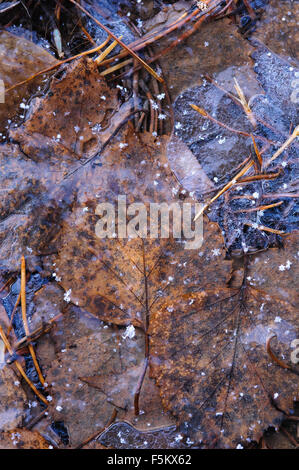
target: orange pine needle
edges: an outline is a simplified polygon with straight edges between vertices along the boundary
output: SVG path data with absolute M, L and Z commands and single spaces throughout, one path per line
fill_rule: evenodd
M 235 129 L 218 120 L 213 117 L 202 108 L 198 107 L 197 105 L 191 104 L 190 105 L 191 107 L 200 114 L 204 117 L 208 119 L 231 132 L 248 137 L 252 136 L 248 133 L 247 132 Z M 273 144 L 275 143 L 261 136 L 255 135 L 255 138 L 262 141 L 268 143 Z
M 87 10 L 74 0 L 68 0 L 75 5 L 88 16 L 105 31 L 124 49 L 140 63 L 154 78 L 162 83 L 164 82 L 163 78 L 158 75 L 152 68 L 131 49 L 113 34 L 111 30 L 104 25 L 93 16 Z
M 261 225 L 254 224 L 252 223 L 246 222 L 243 224 L 259 230 L 262 231 L 264 231 L 272 233 L 279 235 L 286 235 L 286 233 L 280 230 L 274 229 Z
M 244 174 L 249 170 L 254 163 L 251 159 L 244 168 L 228 183 L 207 203 L 203 206 L 201 210 L 197 213 L 194 219 L 195 222 L 211 204 L 217 199 L 225 192 L 233 186 L 238 180 Z
M 251 137 L 253 142 L 255 152 L 260 165 L 260 169 L 261 168 L 263 164 L 263 160 L 261 155 L 257 146 L 253 135 L 251 133 Z
M 14 361 L 14 362 L 17 368 L 24 379 L 40 400 L 48 406 L 48 402 L 44 396 L 39 392 L 35 386 L 28 377 L 25 372 L 18 360 Z M 4 344 L 10 355 L 13 355 L 13 351 L 11 346 L 5 334 L 3 329 L 0 324 L 0 335 Z
M 24 255 L 21 258 L 21 307 L 23 323 L 26 336 L 29 337 L 30 335 L 30 331 L 28 325 L 26 311 L 26 265 Z M 33 346 L 30 342 L 28 348 L 33 360 L 40 382 L 44 386 L 45 381 L 39 366 Z

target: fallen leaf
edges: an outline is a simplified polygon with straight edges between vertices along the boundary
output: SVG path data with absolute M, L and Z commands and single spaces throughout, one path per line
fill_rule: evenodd
M 27 399 L 26 395 L 21 386 L 18 376 L 8 367 L 0 364 L 0 431 L 7 431 L 16 427 L 21 426 L 26 413 L 25 411 Z M 1 441 L 0 446 L 1 448 Z
M 12 430 L 5 432 L 0 433 L 0 448 L 3 449 L 47 449 L 51 448 L 48 442 L 36 431 L 29 431 L 25 429 L 17 428 Z
M 103 145 L 105 132 L 110 125 L 112 116 L 118 111 L 119 104 L 117 97 L 117 90 L 108 87 L 105 80 L 100 76 L 96 63 L 89 59 L 84 58 L 75 61 L 59 72 L 59 76 L 52 79 L 50 89 L 45 97 L 37 98 L 32 102 L 29 115 L 24 125 L 10 132 L 11 137 L 19 142 L 24 153 L 32 159 L 37 160 L 56 157 L 56 159 L 69 161 L 87 159 L 94 155 Z
M 30 76 L 39 71 L 57 63 L 56 59 L 45 50 L 28 40 L 22 37 L 18 37 L 6 31 L 0 31 L 0 54 L 1 58 L 0 67 L 0 77 L 3 81 L 6 89 L 26 79 Z M 5 103 L 0 105 L 0 132 L 4 132 L 9 126 L 9 120 L 16 116 L 21 120 L 20 115 L 24 116 L 26 112 L 26 102 L 33 94 L 37 92 L 38 88 L 42 83 L 43 77 L 38 78 L 11 91 L 5 94 Z M 20 108 L 21 101 L 23 104 Z
M 289 0 L 282 2 L 278 0 L 273 0 L 265 5 L 265 11 L 261 22 L 257 22 L 252 38 L 257 39 L 268 47 L 273 53 L 277 54 L 286 60 L 296 60 L 297 54 L 296 45 L 299 39 L 296 19 L 299 12 L 297 3 Z
M 283 369 L 271 361 L 266 350 L 266 340 L 275 332 L 279 343 L 274 353 L 291 365 L 291 343 L 294 338 L 298 338 L 298 314 L 291 303 L 275 295 L 270 295 L 258 288 L 248 285 L 237 289 L 221 289 L 207 290 L 187 296 L 178 295 L 176 299 L 171 300 L 172 309 L 169 313 L 169 301 L 162 304 L 152 317 L 150 329 L 151 347 L 151 372 L 160 390 L 164 405 L 177 417 L 181 424 L 181 431 L 190 436 L 199 446 L 234 447 L 247 441 L 258 440 L 265 429 L 271 425 L 275 426 L 282 421 L 281 410 L 289 414 L 298 395 L 298 379 L 291 371 Z M 267 275 L 269 283 L 273 272 L 270 266 Z

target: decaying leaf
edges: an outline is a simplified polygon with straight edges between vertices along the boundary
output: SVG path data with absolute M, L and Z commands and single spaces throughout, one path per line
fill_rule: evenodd
M 65 71 L 60 72 L 60 77 L 54 77 L 49 91 L 44 98 L 36 98 L 31 105 L 30 114 L 24 125 L 9 133 L 14 139 L 20 142 L 23 152 L 32 159 L 41 160 L 55 157 L 59 160 L 65 159 L 67 161 L 87 159 L 94 155 L 102 146 L 105 141 L 106 131 L 110 124 L 112 116 L 118 109 L 119 105 L 117 97 L 117 90 L 108 87 L 105 80 L 99 74 L 96 63 L 91 60 L 84 58 L 69 64 Z
M 150 328 L 152 359 L 151 370 L 159 386 L 164 405 L 175 414 L 182 424 L 182 430 L 186 433 L 190 433 L 190 428 L 195 430 L 195 440 L 205 446 L 230 447 L 246 441 L 257 440 L 268 425 L 276 425 L 283 419 L 280 410 L 289 413 L 298 394 L 298 378 L 292 371 L 287 371 L 271 361 L 266 350 L 266 342 L 269 336 L 277 334 L 278 343 L 276 354 L 291 365 L 291 343 L 298 335 L 298 314 L 290 300 L 265 292 L 259 288 L 243 284 L 240 289 L 222 289 L 207 290 L 188 296 L 179 296 L 172 303 L 171 313 L 167 302 L 161 305 L 160 310 L 153 315 Z M 267 278 L 269 283 L 272 276 L 271 266 L 268 266 Z
M 120 148 L 119 140 L 102 154 L 102 166 L 98 168 L 83 168 L 76 182 L 77 188 L 77 198 L 69 217 L 65 218 L 61 232 L 56 244 L 58 255 L 50 258 L 55 264 L 55 274 L 61 278 L 60 284 L 69 294 L 72 302 L 85 308 L 103 320 L 122 325 L 131 323 L 144 329 L 152 307 L 160 296 L 168 295 L 173 290 L 180 288 L 184 292 L 219 283 L 224 286 L 230 275 L 231 261 L 223 260 L 225 253 L 222 238 L 217 225 L 210 223 L 205 219 L 204 228 L 204 237 L 206 241 L 201 252 L 200 244 L 194 249 L 185 249 L 185 239 L 170 239 L 115 238 L 97 238 L 95 230 L 99 218 L 95 213 L 97 204 L 107 201 L 117 209 L 119 195 L 127 196 L 127 203 L 143 203 L 149 212 L 149 203 L 180 203 L 180 190 L 184 202 L 194 203 L 193 199 L 185 199 L 186 191 L 182 189 L 170 171 L 165 155 L 165 140 L 157 141 L 148 134 L 138 135 L 127 129 L 121 136 L 121 143 L 125 143 L 124 148 Z M 208 259 L 213 261 L 213 273 L 208 273 L 204 268 Z
M 298 37 L 297 19 L 299 11 L 297 2 L 293 2 L 289 0 L 282 2 L 278 0 L 273 0 L 265 6 L 266 10 L 264 14 L 264 21 L 256 26 L 256 30 L 253 35 L 253 39 L 257 39 L 267 46 L 272 52 L 279 55 L 286 60 L 296 60 L 298 52 Z
M 293 304 L 284 296 L 271 295 L 259 285 L 253 286 L 247 281 L 238 288 L 228 288 L 233 260 L 227 259 L 222 234 L 217 224 L 203 218 L 203 244 L 187 247 L 188 240 L 172 237 L 145 239 L 141 225 L 131 220 L 131 227 L 140 235 L 134 238 L 125 233 L 122 238 L 99 236 L 96 228 L 103 213 L 99 204 L 108 203 L 120 215 L 119 197 L 128 204 L 142 203 L 146 209 L 145 219 L 147 223 L 150 204 L 196 203 L 173 175 L 166 156 L 167 137 L 156 139 L 150 133 L 138 134 L 127 125 L 112 139 L 95 161 L 81 166 L 79 161 L 96 156 L 107 140 L 98 125 L 105 127 L 118 103 L 115 92 L 109 89 L 90 61 L 77 61 L 61 77 L 54 79 L 47 97 L 35 101 L 26 124 L 10 134 L 20 145 L 22 152 L 15 145 L 2 147 L 0 159 L 4 196 L 0 203 L 1 225 L 0 252 L 1 266 L 10 272 L 18 266 L 20 254 L 29 253 L 29 269 L 52 277 L 63 289 L 47 285 L 36 294 L 36 315 L 51 307 L 44 299 L 57 299 L 50 314 L 63 313 L 61 323 L 40 341 L 37 350 L 49 387 L 48 393 L 51 415 L 58 422 L 64 421 L 69 433 L 71 446 L 76 446 L 105 425 L 116 406 L 123 420 L 128 416 L 135 428 L 144 426 L 145 420 L 133 421 L 133 398 L 138 375 L 146 355 L 150 363 L 150 376 L 146 376 L 139 405 L 159 410 L 160 402 L 151 392 L 154 378 L 166 409 L 171 411 L 181 426 L 181 433 L 190 437 L 195 446 L 234 446 L 248 439 L 257 439 L 268 425 L 280 423 L 282 411 L 290 411 L 299 386 L 295 374 L 272 363 L 264 346 L 268 333 L 277 333 L 276 354 L 289 360 L 290 341 L 296 337 L 298 320 Z M 66 93 L 73 78 L 76 92 Z M 89 90 L 86 104 L 83 93 L 83 83 Z M 43 117 L 44 113 L 58 118 L 50 122 Z M 263 278 L 271 279 L 272 272 L 264 272 Z M 131 218 L 140 206 L 133 206 Z M 99 95 L 104 89 L 106 100 Z M 49 351 L 46 347 L 55 339 Z M 127 327 L 133 334 L 127 336 Z M 158 419 L 154 412 L 153 423 Z
M 8 367 L 4 367 L 0 363 L 0 431 L 7 431 L 21 425 L 22 421 L 25 416 L 25 408 L 27 399 L 26 395 L 21 386 L 19 379 L 13 371 Z
M 299 306 L 299 300 L 297 286 L 299 275 L 299 255 L 298 251 L 299 235 L 298 230 L 283 238 L 283 247 L 279 248 L 271 248 L 270 250 L 256 254 L 253 259 L 248 271 L 249 283 L 257 289 L 261 289 L 272 297 L 278 297 L 292 305 L 297 310 Z M 283 311 L 281 311 L 281 317 L 283 318 Z
M 4 82 L 6 91 L 10 87 L 43 69 L 56 63 L 56 59 L 45 50 L 26 39 L 22 37 L 18 37 L 6 31 L 0 31 L 0 54 L 1 58 L 0 67 L 0 77 Z M 10 120 L 15 116 L 24 116 L 18 119 L 24 119 L 26 101 L 31 95 L 37 91 L 42 82 L 43 77 L 40 77 L 34 81 L 17 88 L 5 94 L 5 103 L 0 103 L 0 132 L 3 133 L 9 126 Z
M 16 429 L 5 432 L 0 433 L 0 449 L 45 449 L 54 448 L 36 431 L 29 431 L 25 429 L 17 428 Z

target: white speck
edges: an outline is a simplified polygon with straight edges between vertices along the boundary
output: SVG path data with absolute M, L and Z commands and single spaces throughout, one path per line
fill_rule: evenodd
M 258 199 L 259 197 L 259 193 L 257 192 L 255 192 L 252 194 L 253 198 Z
M 205 41 L 204 44 L 205 47 L 208 47 L 209 46 L 209 42 L 207 41 Z
M 127 339 L 127 338 L 131 339 L 135 337 L 135 329 L 133 325 L 128 325 L 123 335 L 122 336 L 123 339 Z
M 176 130 L 177 129 L 181 129 L 182 127 L 182 126 L 181 122 L 177 122 L 175 125 Z
M 166 115 L 165 114 L 161 114 L 161 112 L 158 116 L 158 119 L 161 120 L 165 120 L 166 119 Z
M 274 322 L 276 323 L 280 323 L 282 319 L 280 318 L 282 317 L 276 316 Z
M 106 100 L 106 98 L 103 94 L 101 97 L 102 100 Z
M 280 270 L 278 271 L 285 271 L 285 266 L 284 265 L 280 265 L 278 269 Z
M 126 143 L 120 143 L 119 145 L 119 149 L 120 147 L 121 149 L 126 147 L 129 145 Z
M 274 395 L 274 399 L 277 399 L 279 395 L 280 394 L 276 393 Z
M 64 299 L 68 304 L 70 301 L 70 296 L 72 289 L 69 289 L 68 291 L 64 293 Z
M 162 100 L 165 98 L 165 93 L 162 93 L 157 95 L 157 99 L 161 101 Z
M 236 447 L 236 449 L 243 449 L 243 446 L 240 444 L 239 443 Z
M 48 402 L 51 402 L 53 400 L 52 396 L 48 395 L 46 398 Z
M 218 140 L 218 142 L 220 145 L 224 143 L 226 141 L 226 137 L 220 137 Z
M 291 260 L 287 260 L 285 267 L 286 269 L 290 269 L 292 262 L 289 261 Z
M 217 249 L 212 249 L 212 256 L 219 256 L 221 254 L 220 249 L 216 248 Z
M 80 127 L 76 125 L 75 127 L 74 125 L 74 130 L 77 134 L 80 130 Z

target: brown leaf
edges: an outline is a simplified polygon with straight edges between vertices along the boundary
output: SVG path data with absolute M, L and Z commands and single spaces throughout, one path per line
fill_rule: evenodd
M 119 140 L 103 153 L 101 168 L 84 168 L 72 183 L 72 189 L 77 188 L 77 200 L 69 216 L 64 219 L 63 227 L 57 242 L 58 256 L 53 256 L 50 261 L 55 262 L 55 272 L 61 279 L 60 283 L 65 291 L 69 291 L 72 302 L 85 308 L 103 320 L 122 325 L 132 324 L 144 328 L 147 317 L 160 296 L 170 295 L 171 291 L 179 289 L 182 293 L 217 284 L 224 285 L 230 277 L 231 261 L 224 260 L 225 251 L 221 234 L 217 225 L 204 220 L 204 246 L 199 249 L 185 249 L 185 240 L 137 238 L 129 240 L 124 238 L 101 239 L 96 236 L 95 229 L 98 219 L 95 213 L 97 203 L 107 201 L 117 207 L 118 195 L 126 195 L 128 204 L 132 202 L 142 202 L 149 211 L 149 203 L 180 203 L 180 190 L 184 202 L 195 203 L 192 199 L 185 199 L 186 191 L 182 189 L 171 172 L 165 154 L 165 139 L 158 141 L 148 134 L 138 135 L 127 129 L 121 136 L 121 142 L 127 145 L 120 150 Z M 209 260 L 214 264 L 212 272 L 203 268 Z
M 182 425 L 182 431 L 191 436 L 198 443 L 204 446 L 231 447 L 247 440 L 258 440 L 264 429 L 271 425 L 276 425 L 282 420 L 281 409 L 287 413 L 291 411 L 298 389 L 298 377 L 291 372 L 281 368 L 272 362 L 266 351 L 266 340 L 273 332 L 277 334 L 278 342 L 276 353 L 290 363 L 292 340 L 298 336 L 298 314 L 290 303 L 249 286 L 238 289 L 220 289 L 208 290 L 184 297 L 180 295 L 172 302 L 172 312 L 168 310 L 169 302 L 166 301 L 152 317 L 150 331 L 152 356 L 151 361 L 151 371 L 159 386 L 164 405 L 173 412 Z M 280 314 L 282 318 L 281 323 L 276 320 Z
M 169 414 L 164 412 L 158 390 L 153 379 L 149 378 L 148 370 L 145 376 L 140 397 L 139 406 L 141 411 L 139 416 L 135 416 L 134 409 L 134 397 L 139 379 L 142 373 L 143 362 L 136 367 L 132 367 L 114 375 L 103 374 L 87 377 L 79 377 L 82 381 L 99 390 L 106 395 L 108 401 L 114 405 L 119 409 L 117 421 L 125 419 L 134 425 L 135 429 L 141 431 L 151 431 L 159 428 L 168 427 L 175 424 L 175 421 L 171 418 Z
M 0 448 L 3 449 L 49 449 L 49 443 L 36 431 L 29 431 L 25 429 L 18 428 L 5 432 L 0 433 Z
M 56 63 L 56 59 L 45 50 L 23 37 L 18 37 L 6 31 L 0 31 L 0 54 L 1 58 L 0 67 L 0 77 L 4 82 L 6 89 L 27 78 L 37 72 Z M 3 132 L 8 124 L 8 120 L 19 114 L 24 115 L 26 110 L 19 107 L 22 100 L 26 100 L 34 93 L 36 93 L 38 86 L 42 84 L 43 77 L 39 77 L 33 81 L 19 87 L 5 94 L 5 104 L 0 103 L 0 132 Z
M 96 154 L 105 141 L 107 128 L 109 127 L 112 116 L 118 109 L 117 89 L 108 88 L 105 79 L 100 76 L 95 61 L 84 58 L 69 64 L 65 71 L 60 72 L 60 77 L 54 77 L 49 91 L 45 97 L 35 99 L 31 106 L 30 115 L 24 125 L 15 130 L 10 132 L 11 137 L 19 142 L 24 153 L 36 160 L 44 160 L 48 158 L 64 159 L 68 161 L 87 159 Z
M 25 417 L 25 408 L 27 400 L 25 393 L 21 387 L 19 379 L 13 371 L 8 366 L 4 367 L 0 362 L 0 431 L 7 431 L 21 425 L 22 421 Z

